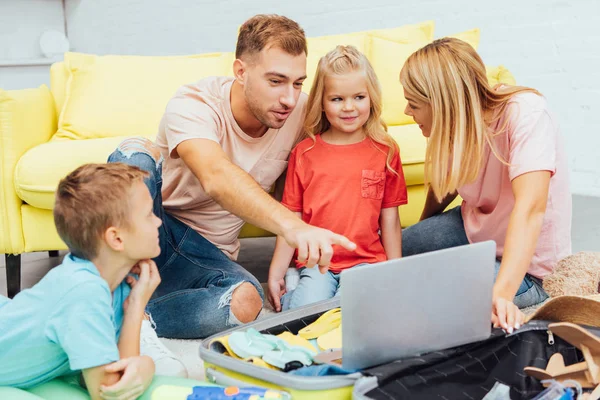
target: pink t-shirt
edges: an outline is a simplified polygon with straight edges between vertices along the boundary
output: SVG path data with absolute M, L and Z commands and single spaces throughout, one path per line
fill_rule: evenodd
M 156 142 L 164 156 L 162 194 L 164 207 L 167 212 L 185 223 L 219 248 L 230 258 L 235 259 L 239 251 L 239 243 L 238 236 L 244 221 L 223 208 L 204 191 L 197 178 L 179 157 L 176 150 L 177 146 L 184 141 L 197 138 L 211 140 L 219 144 L 232 162 L 251 175 L 265 191 L 269 191 L 278 177 L 285 171 L 289 154 L 292 149 L 301 139 L 302 127 L 306 104 L 306 94 L 301 94 L 296 107 L 290 115 L 282 129 L 269 129 L 261 138 L 253 138 L 244 133 L 235 120 L 231 111 L 230 93 L 234 77 L 209 77 L 192 84 L 181 87 L 169 102 L 160 123 Z
M 477 180 L 473 183 L 460 188 L 458 192 L 463 199 L 462 212 L 467 237 L 471 243 L 493 239 L 497 245 L 497 257 L 502 258 L 510 215 L 515 203 L 511 181 L 519 176 L 532 171 L 551 171 L 551 177 L 546 211 L 537 245 L 528 272 L 529 274 L 542 279 L 551 272 L 559 260 L 571 253 L 571 197 L 569 185 L 567 160 L 557 124 L 552 114 L 548 111 L 545 99 L 533 93 L 522 93 L 514 96 L 505 114 L 497 124 L 501 127 L 509 117 L 508 132 L 495 136 L 495 144 L 500 156 L 511 165 L 506 165 L 499 161 L 487 146 L 484 157 L 485 161 Z

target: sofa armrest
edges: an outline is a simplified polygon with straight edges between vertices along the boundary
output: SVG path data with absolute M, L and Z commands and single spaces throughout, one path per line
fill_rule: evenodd
M 13 254 L 18 254 L 24 251 L 24 240 L 22 231 L 21 210 L 22 201 L 15 192 L 14 179 L 14 173 L 17 163 L 23 154 L 30 149 L 40 144 L 48 142 L 57 129 L 57 119 L 54 100 L 49 89 L 44 85 L 39 88 L 9 91 L 0 90 L 0 245 L 0 253 Z

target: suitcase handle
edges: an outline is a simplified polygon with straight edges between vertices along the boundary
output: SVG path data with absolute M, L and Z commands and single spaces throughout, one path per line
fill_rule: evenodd
M 246 382 L 232 378 L 222 373 L 211 368 L 206 368 L 205 373 L 208 381 L 215 384 L 222 386 L 250 387 L 257 387 L 265 389 L 273 390 L 273 389 Z M 283 399 L 290 399 L 293 397 L 287 392 L 279 390 L 274 390 L 281 394 Z

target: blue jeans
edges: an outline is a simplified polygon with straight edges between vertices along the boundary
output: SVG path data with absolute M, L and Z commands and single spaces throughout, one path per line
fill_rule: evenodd
M 433 216 L 414 225 L 404 229 L 402 232 L 402 252 L 403 256 L 408 256 L 443 249 L 469 244 L 464 227 L 460 206 L 438 215 Z M 541 280 L 528 274 L 527 273 L 521 284 L 513 301 L 520 308 L 528 307 L 542 302 L 548 298 L 547 293 L 543 289 Z M 501 260 L 496 261 L 494 280 L 498 274 Z
M 333 273 L 329 271 L 322 275 L 317 265 L 313 268 L 302 268 L 300 271 L 300 279 L 298 285 L 295 290 L 284 295 L 281 300 L 282 307 L 282 311 L 299 307 L 332 298 L 341 294 L 340 279 L 340 274 Z
M 138 150 L 124 152 L 119 148 L 109 156 L 108 162 L 120 162 L 139 167 L 151 174 L 144 180 L 154 201 L 154 213 L 164 222 L 159 229 L 161 253 L 155 260 L 161 276 L 161 282 L 147 306 L 147 311 L 156 323 L 157 334 L 162 337 L 179 338 L 203 338 L 241 324 L 231 310 L 230 303 L 234 290 L 244 282 L 249 282 L 255 287 L 262 298 L 264 298 L 262 287 L 255 277 L 238 264 L 231 260 L 218 248 L 194 230 L 165 211 L 162 204 L 162 158 L 159 162 L 140 145 Z

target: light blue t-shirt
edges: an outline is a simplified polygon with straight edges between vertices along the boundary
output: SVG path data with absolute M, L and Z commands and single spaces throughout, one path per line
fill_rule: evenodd
M 9 301 L 0 301 L 0 386 L 27 388 L 35 386 L 60 376 L 69 375 L 80 370 L 98 366 L 120 360 L 117 342 L 123 320 L 123 310 L 122 305 L 131 289 L 124 281 L 111 296 L 109 285 L 101 276 L 93 263 L 68 254 L 64 259 L 63 263 L 53 269 L 35 286 L 21 292 Z

